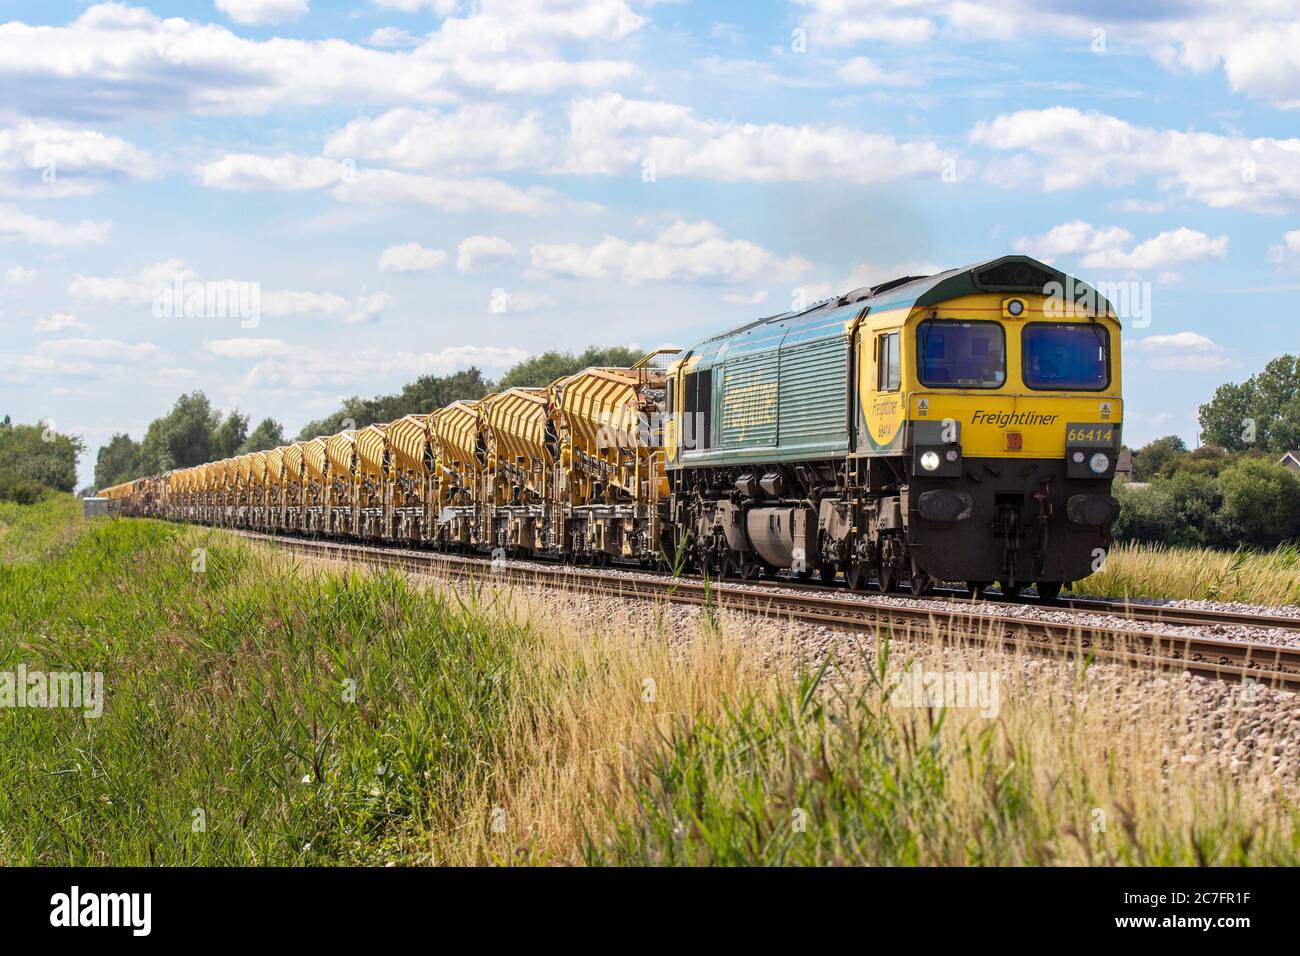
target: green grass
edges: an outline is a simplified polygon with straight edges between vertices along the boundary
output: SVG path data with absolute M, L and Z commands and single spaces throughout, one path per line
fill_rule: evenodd
M 894 707 L 889 694 L 901 662 L 838 645 L 836 665 L 809 662 L 716 607 L 691 626 L 637 606 L 578 625 L 565 598 L 471 590 L 465 597 L 392 574 L 295 565 L 291 559 L 220 532 L 143 520 L 79 520 L 67 500 L 0 511 L 0 669 L 103 671 L 106 703 L 99 719 L 70 710 L 0 708 L 0 864 L 368 864 L 400 863 L 775 864 L 1237 864 L 1300 863 L 1296 768 L 1259 760 L 1229 769 L 1214 756 L 1239 738 L 1239 712 L 1229 709 L 1211 744 L 1197 703 L 1174 682 L 1097 685 L 1078 667 L 1040 669 L 1024 684 L 1022 664 L 974 648 L 914 651 L 928 668 L 995 669 L 1003 681 L 1001 713 L 990 721 L 968 711 Z
M 0 501 L 0 564 L 49 560 L 76 540 L 81 530 L 82 502 L 74 496 L 60 494 L 50 496 L 35 505 L 20 505 L 13 502 Z
M 226 536 L 146 521 L 99 520 L 51 560 L 0 566 L 0 669 L 104 671 L 106 706 L 98 720 L 64 710 L 0 709 L 0 861 L 49 864 L 377 863 L 416 855 L 403 840 L 429 820 L 453 826 L 460 792 L 481 762 L 492 763 L 513 646 L 524 639 L 498 618 L 415 589 L 395 575 L 305 574 L 283 569 Z M 191 571 L 195 546 L 208 548 L 205 572 Z M 30 539 L 47 551 L 48 535 Z

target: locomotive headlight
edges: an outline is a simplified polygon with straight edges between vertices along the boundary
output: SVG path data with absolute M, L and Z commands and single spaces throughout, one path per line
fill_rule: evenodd
M 1093 473 L 1099 475 L 1104 474 L 1109 467 L 1110 461 L 1107 455 L 1101 452 L 1097 452 L 1090 457 L 1089 462 L 1089 467 Z
M 1019 299 L 1012 299 L 1007 302 L 1007 313 L 1013 317 L 1018 317 L 1023 314 L 1025 306 L 1023 301 Z
M 937 452 L 933 451 L 927 451 L 920 456 L 920 463 L 923 469 L 927 471 L 934 471 L 938 469 L 940 465 L 940 458 Z

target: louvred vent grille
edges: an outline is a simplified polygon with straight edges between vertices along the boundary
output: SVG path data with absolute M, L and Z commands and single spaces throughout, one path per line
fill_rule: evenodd
M 1023 262 L 1005 262 L 976 274 L 976 281 L 981 288 L 997 291 L 1042 291 L 1047 284 L 1055 280 L 1054 275 L 1044 270 Z

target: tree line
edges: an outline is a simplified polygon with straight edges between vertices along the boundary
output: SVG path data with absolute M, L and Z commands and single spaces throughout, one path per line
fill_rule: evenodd
M 276 447 L 288 443 L 281 424 L 268 417 L 249 433 L 249 419 L 237 410 L 221 415 L 200 390 L 181 396 L 167 414 L 151 422 L 139 443 L 125 433 L 115 434 L 98 452 L 95 473 L 95 487 L 104 488 L 140 477 Z M 458 400 L 476 400 L 495 390 L 513 387 L 539 387 L 590 366 L 627 366 L 641 359 L 642 352 L 624 347 L 590 347 L 579 354 L 551 350 L 515 364 L 497 383 L 485 378 L 476 366 L 446 375 L 423 375 L 396 393 L 365 398 L 355 395 L 344 400 L 337 412 L 307 423 L 293 440 L 304 440 L 374 423 L 392 421 L 409 414 L 424 414 Z
M 78 436 L 60 434 L 44 423 L 33 425 L 14 424 L 6 414 L 0 421 L 0 501 L 16 501 L 22 504 L 33 504 L 51 490 L 70 492 L 75 488 L 77 460 L 86 448 Z
M 1229 548 L 1244 546 L 1266 549 L 1300 539 L 1300 473 L 1278 464 L 1283 454 L 1300 448 L 1300 358 L 1286 353 L 1269 362 L 1262 371 L 1239 383 L 1223 384 L 1198 412 L 1203 447 L 1190 451 L 1180 436 L 1170 435 L 1156 439 L 1133 453 L 1133 486 L 1118 486 L 1122 509 L 1115 536 L 1145 542 Z

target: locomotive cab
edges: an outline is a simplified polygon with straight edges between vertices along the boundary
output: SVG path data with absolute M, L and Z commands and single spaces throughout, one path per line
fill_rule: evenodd
M 1064 305 L 1048 293 L 974 293 L 910 316 L 900 330 L 904 340 L 899 400 L 907 423 L 903 445 L 907 482 L 900 492 L 911 569 L 935 579 L 970 582 L 978 588 L 996 578 L 1006 592 L 1016 592 L 1026 582 L 1037 582 L 1040 596 L 1055 595 L 1062 583 L 1088 576 L 1103 558 L 1119 503 L 1109 494 L 1119 450 L 1122 415 L 1118 321 L 1106 311 Z

